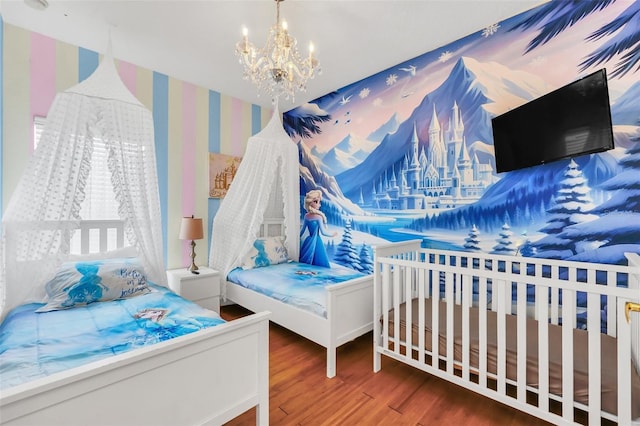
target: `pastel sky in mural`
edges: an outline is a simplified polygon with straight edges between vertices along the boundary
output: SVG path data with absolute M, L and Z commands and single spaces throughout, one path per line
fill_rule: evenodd
M 471 57 L 481 62 L 503 64 L 515 71 L 523 71 L 541 77 L 540 93 L 545 93 L 569 83 L 578 72 L 579 64 L 586 56 L 604 42 L 606 38 L 593 42 L 584 42 L 584 34 L 610 21 L 630 4 L 624 2 L 617 2 L 601 11 L 585 18 L 573 26 L 571 31 L 566 31 L 545 44 L 524 55 L 527 45 L 537 33 L 537 29 L 507 31 L 526 16 L 527 12 L 472 34 L 464 38 L 388 69 L 338 90 L 335 97 L 325 96 L 312 102 L 332 114 L 332 121 L 320 125 L 322 134 L 304 142 L 322 152 L 328 150 L 350 134 L 363 139 L 396 114 L 399 121 L 405 120 L 426 95 L 435 89 L 444 81 L 459 58 L 465 56 Z M 609 88 L 612 102 L 638 79 L 632 72 L 621 78 L 609 78 Z M 584 73 L 595 71 L 595 67 Z M 361 96 L 368 91 L 368 96 Z

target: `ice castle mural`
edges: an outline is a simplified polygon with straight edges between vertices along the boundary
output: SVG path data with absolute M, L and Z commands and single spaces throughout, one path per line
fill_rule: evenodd
M 566 259 L 600 263 L 625 263 L 624 252 L 640 252 L 640 63 L 633 54 L 640 33 L 640 1 L 623 2 L 597 1 L 573 3 L 551 1 L 321 97 L 285 113 L 284 127 L 299 146 L 301 194 L 315 188 L 323 192 L 323 210 L 337 237 L 327 241 L 327 252 L 334 253 L 337 246 L 349 248 L 348 263 L 357 268 L 371 257 L 364 248 L 378 243 L 419 238 L 432 247 Z M 607 68 L 615 149 L 500 174 L 496 173 L 490 119 L 601 68 Z M 333 257 L 343 263 L 346 256 Z
M 400 180 L 396 176 L 395 164 L 391 171 L 387 170 L 380 176 L 377 188 L 374 182 L 370 205 L 365 205 L 363 198 L 359 204 L 363 207 L 371 207 L 377 209 L 404 210 L 421 209 L 449 209 L 479 201 L 486 188 L 494 181 L 492 165 L 479 162 L 477 155 L 470 157 L 464 138 L 464 123 L 457 104 L 454 104 L 446 132 L 441 126 L 434 106 L 431 120 L 428 130 L 429 140 L 427 141 L 429 148 L 427 156 L 424 146 L 420 149 L 420 144 L 415 123 L 411 139 L 411 149 L 403 158 L 399 172 Z

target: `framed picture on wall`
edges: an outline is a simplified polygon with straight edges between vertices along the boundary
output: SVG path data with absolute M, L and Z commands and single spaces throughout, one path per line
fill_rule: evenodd
M 216 153 L 209 153 L 209 198 L 224 198 L 229 187 L 236 173 L 242 157 L 235 156 Z

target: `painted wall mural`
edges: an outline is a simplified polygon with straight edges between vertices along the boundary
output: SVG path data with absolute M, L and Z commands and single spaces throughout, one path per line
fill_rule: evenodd
M 640 1 L 603 0 L 584 2 L 553 1 L 483 29 L 468 36 L 328 94 L 284 114 L 285 129 L 299 145 L 301 194 L 316 188 L 323 192 L 323 210 L 337 237 L 327 239 L 327 249 L 333 261 L 360 269 L 359 258 L 369 259 L 361 248 L 383 241 L 397 241 L 420 238 L 430 247 L 577 260 L 598 263 L 626 263 L 624 252 L 640 252 L 640 44 Z M 602 68 L 607 70 L 615 149 L 601 153 L 585 155 L 506 173 L 496 173 L 491 121 L 494 117 Z

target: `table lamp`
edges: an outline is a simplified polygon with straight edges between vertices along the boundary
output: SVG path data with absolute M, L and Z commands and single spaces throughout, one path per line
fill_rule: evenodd
M 193 272 L 198 270 L 198 267 L 195 263 L 195 242 L 194 240 L 203 238 L 203 223 L 201 218 L 194 218 L 193 215 L 190 217 L 183 217 L 181 223 L 179 237 L 182 240 L 191 240 L 191 255 L 192 262 L 188 269 L 189 271 Z

